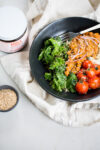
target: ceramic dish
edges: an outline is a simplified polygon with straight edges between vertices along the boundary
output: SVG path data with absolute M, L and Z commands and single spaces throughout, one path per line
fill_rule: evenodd
M 18 103 L 19 99 L 19 95 L 15 88 L 11 86 L 7 85 L 2 85 L 1 87 L 0 85 L 0 90 L 6 89 L 10 89 L 10 90 L 14 91 L 17 97 L 17 100 L 15 105 L 9 109 L 5 110 L 0 110 L 0 112 L 7 112 L 11 110 L 16 107 L 16 106 Z
M 38 60 L 38 56 L 43 45 L 43 42 L 47 39 L 51 37 L 54 37 L 60 35 L 61 33 L 73 31 L 71 32 L 78 32 L 85 29 L 93 26 L 99 23 L 93 20 L 81 17 L 72 17 L 70 18 L 65 18 L 58 20 L 55 21 L 43 28 L 38 34 L 33 41 L 31 46 L 29 58 L 32 75 L 32 76 L 36 77 L 35 78 L 42 88 L 50 94 L 62 100 L 74 102 L 80 102 L 89 100 L 100 95 L 100 89 L 92 90 L 91 90 L 85 95 L 80 95 L 77 93 L 73 94 L 69 92 L 58 92 L 52 89 L 48 82 L 49 81 L 46 81 L 44 77 L 44 73 L 46 72 L 46 69 L 45 69 L 43 64 Z M 100 33 L 100 29 L 96 30 L 92 32 L 96 32 Z

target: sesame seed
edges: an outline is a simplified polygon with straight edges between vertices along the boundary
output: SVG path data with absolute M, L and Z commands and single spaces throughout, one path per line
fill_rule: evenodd
M 4 89 L 0 90 L 0 110 L 4 110 L 2 111 L 7 110 L 8 110 L 13 107 L 16 103 L 17 101 L 17 97 L 16 93 L 12 90 L 8 89 Z

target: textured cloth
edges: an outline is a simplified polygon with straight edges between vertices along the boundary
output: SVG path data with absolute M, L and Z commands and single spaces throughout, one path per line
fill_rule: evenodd
M 77 126 L 87 126 L 100 121 L 100 114 L 99 110 L 100 104 L 100 97 L 98 97 L 90 101 L 78 103 L 73 103 L 64 101 L 56 98 L 52 96 L 45 92 L 31 76 L 30 68 L 29 63 L 29 47 L 27 51 L 25 51 L 8 55 L 1 57 L 1 63 L 3 67 L 7 73 L 18 86 L 23 93 L 31 100 L 33 104 L 48 116 L 54 120 L 64 125 L 76 127 Z M 100 21 L 100 8 L 99 1 L 93 0 L 90 1 L 86 0 L 83 1 L 79 0 L 34 0 L 34 2 L 31 0 L 30 3 L 30 7 L 27 16 L 28 20 L 30 21 L 32 26 L 30 31 L 29 38 L 29 45 L 31 45 L 32 40 L 33 42 L 34 37 L 38 32 L 41 28 L 50 22 L 59 18 L 74 16 L 83 16 L 95 19 L 96 20 Z

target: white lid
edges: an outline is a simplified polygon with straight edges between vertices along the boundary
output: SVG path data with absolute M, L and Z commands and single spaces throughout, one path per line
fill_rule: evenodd
M 9 6 L 3 6 L 5 7 L 0 7 L 0 39 L 2 40 L 9 41 L 14 40 L 18 38 L 25 32 L 27 25 L 27 21 L 25 16 L 23 12 L 19 9 L 15 7 Z

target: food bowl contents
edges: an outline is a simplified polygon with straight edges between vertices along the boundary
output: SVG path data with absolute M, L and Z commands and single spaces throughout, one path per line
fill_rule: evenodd
M 51 38 L 45 41 L 44 44 L 43 48 L 42 48 L 38 58 L 44 65 L 47 71 L 46 71 L 44 76 L 45 78 L 49 83 L 51 87 L 55 90 L 60 92 L 65 91 L 69 91 L 73 93 L 77 92 L 80 94 L 85 94 L 89 91 L 87 90 L 95 89 L 100 87 L 100 66 L 96 64 L 95 64 L 89 59 L 91 58 L 96 59 L 100 52 L 100 34 L 98 33 L 88 32 L 88 33 L 81 35 L 78 36 L 69 41 L 63 42 L 59 37 L 53 38 Z M 94 88 L 94 84 L 96 84 L 96 85 Z M 93 83 L 90 82 L 94 81 L 93 82 Z
M 76 91 L 80 94 L 86 94 L 88 91 L 89 87 L 87 82 L 85 81 L 80 81 L 76 83 Z
M 67 75 L 71 72 L 75 73 L 76 74 L 80 69 L 83 61 L 86 60 L 87 57 L 91 57 L 96 58 L 97 55 L 99 51 L 100 35 L 99 33 L 88 32 L 88 33 L 82 35 L 76 36 L 78 37 L 73 38 L 69 45 L 70 48 L 68 52 L 67 51 L 68 56 L 68 60 L 66 62 L 66 75 Z
M 9 89 L 1 89 L 0 92 L 0 110 L 2 111 L 6 111 L 10 109 L 16 105 L 17 101 L 17 96 L 15 92 L 13 90 Z
M 2 6 L 4 7 L 0 7 L 0 51 L 5 51 L 3 52 L 11 53 L 16 52 L 20 50 L 24 47 L 27 42 L 28 32 L 27 25 L 27 21 L 25 16 L 23 12 L 18 8 L 11 6 Z
M 75 86 L 77 92 L 80 94 L 86 94 L 88 91 L 89 90 L 93 89 L 92 90 L 99 88 L 100 88 L 100 65 L 94 64 L 89 60 L 85 60 L 82 64 L 82 66 L 81 70 L 77 73 L 77 77 L 78 81 L 76 84 L 76 88 Z

